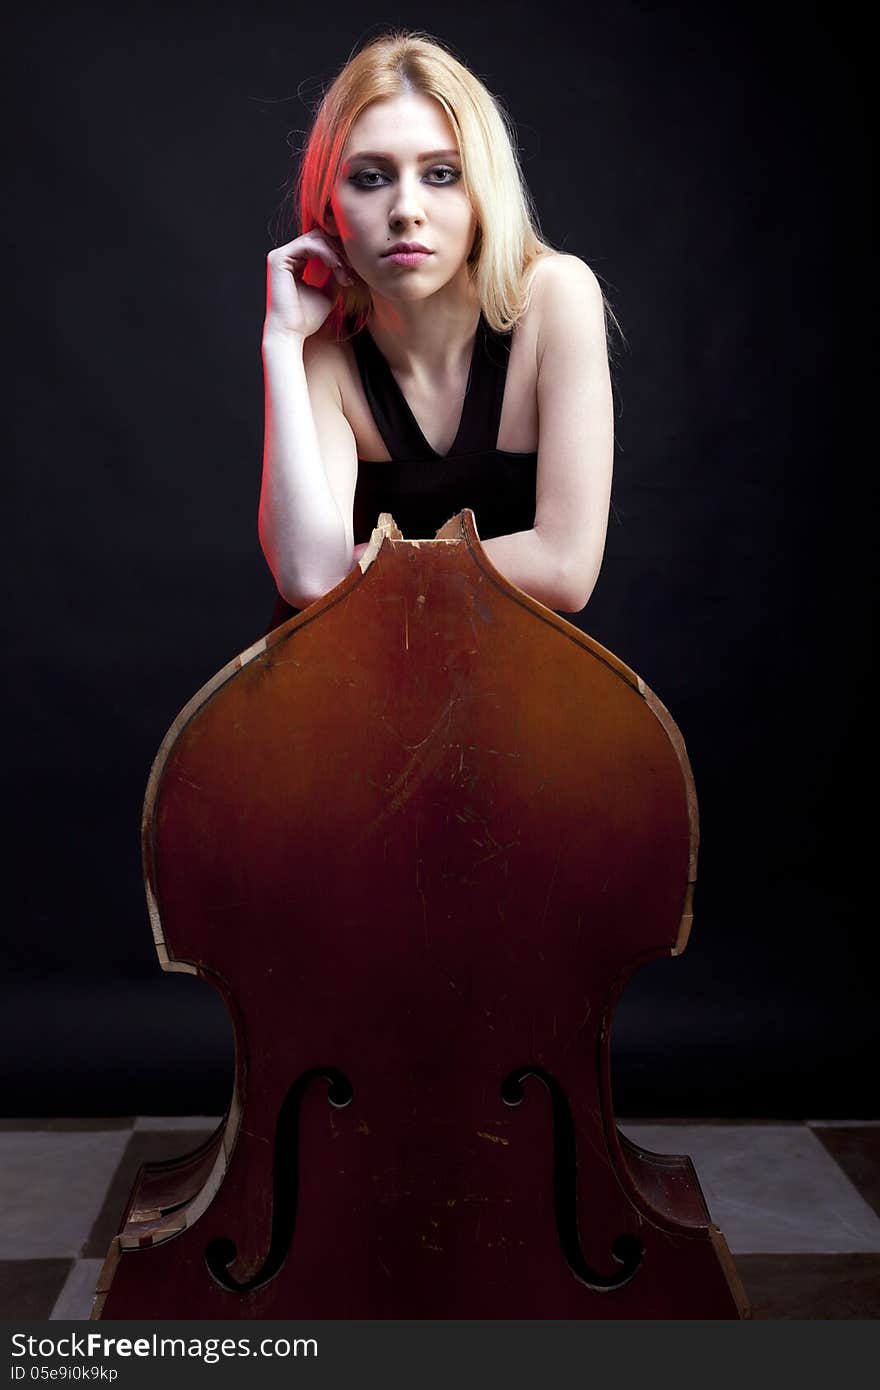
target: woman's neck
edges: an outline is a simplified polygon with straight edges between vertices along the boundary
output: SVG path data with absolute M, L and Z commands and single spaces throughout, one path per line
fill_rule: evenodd
M 391 300 L 373 294 L 367 326 L 379 350 L 396 373 L 414 381 L 441 381 L 459 375 L 463 364 L 469 364 L 475 333 L 480 319 L 480 306 L 475 294 L 446 294 L 451 285 L 424 299 L 411 301 Z

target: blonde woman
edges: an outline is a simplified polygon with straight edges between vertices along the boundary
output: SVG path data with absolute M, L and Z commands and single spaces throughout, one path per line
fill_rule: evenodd
M 593 271 L 576 256 L 559 253 L 541 239 L 503 110 L 479 79 L 438 41 L 421 32 L 394 30 L 370 42 L 347 63 L 322 99 L 304 153 L 297 183 L 301 236 L 269 253 L 263 351 L 266 392 L 265 446 L 259 520 L 260 543 L 281 597 L 272 625 L 313 602 L 345 578 L 362 552 L 380 511 L 390 511 L 406 538 L 429 537 L 461 507 L 472 506 L 481 540 L 493 564 L 512 582 L 552 609 L 576 613 L 586 605 L 599 573 L 605 542 L 612 473 L 613 423 L 604 298 Z

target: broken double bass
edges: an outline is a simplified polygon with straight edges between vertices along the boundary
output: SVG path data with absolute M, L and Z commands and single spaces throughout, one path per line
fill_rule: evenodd
M 162 968 L 196 974 L 220 991 L 235 1029 L 235 1080 L 228 1111 L 216 1132 L 195 1154 L 142 1168 L 100 1278 L 93 1318 L 544 1319 L 737 1318 L 749 1311 L 722 1233 L 712 1224 L 690 1158 L 646 1152 L 615 1126 L 608 1054 L 614 1006 L 632 972 L 650 959 L 683 951 L 690 927 L 698 832 L 694 785 L 683 741 L 670 715 L 638 676 L 599 644 L 508 582 L 489 562 L 467 509 L 429 541 L 407 540 L 384 513 L 362 560 L 338 587 L 225 666 L 185 707 L 162 743 L 148 785 L 142 834 L 148 905 Z

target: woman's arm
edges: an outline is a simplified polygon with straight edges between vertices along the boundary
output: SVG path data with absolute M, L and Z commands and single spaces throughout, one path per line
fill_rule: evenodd
M 263 357 L 265 381 L 265 441 L 258 527 L 261 545 L 281 595 L 294 607 L 305 607 L 340 582 L 351 569 L 353 542 L 351 518 L 357 467 L 355 439 L 342 413 L 339 389 L 332 369 L 331 346 L 315 338 L 332 309 L 332 297 L 303 281 L 309 260 L 321 260 L 340 283 L 351 283 L 351 271 L 326 234 L 315 228 L 267 255 L 267 305 L 263 336 Z
M 294 607 L 306 607 L 341 581 L 353 566 L 352 508 L 357 466 L 355 439 L 337 401 L 325 343 L 272 332 L 263 334 L 263 358 L 265 382 L 265 437 L 259 521 L 260 543 L 281 595 Z
M 588 603 L 602 563 L 610 502 L 613 456 L 613 409 L 602 294 L 594 273 L 574 255 L 548 257 L 534 277 L 533 301 L 538 317 L 537 333 L 539 438 L 535 527 L 531 530 L 489 539 L 482 544 L 493 564 L 512 582 L 550 608 L 577 613 Z

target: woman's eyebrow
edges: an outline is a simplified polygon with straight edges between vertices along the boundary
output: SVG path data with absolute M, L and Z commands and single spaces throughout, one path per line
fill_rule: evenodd
M 384 153 L 372 151 L 361 151 L 348 157 L 348 162 L 360 159 L 373 159 L 388 162 L 394 162 L 394 156 Z M 420 161 L 445 156 L 453 156 L 458 157 L 459 150 L 450 148 L 421 153 L 416 157 Z

